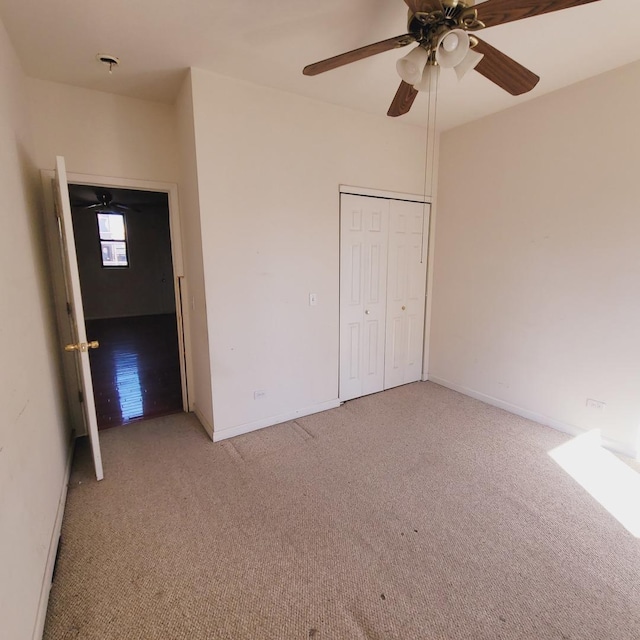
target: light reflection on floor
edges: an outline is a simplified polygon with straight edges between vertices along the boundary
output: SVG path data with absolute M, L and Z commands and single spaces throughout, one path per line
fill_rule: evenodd
M 138 418 L 144 415 L 143 395 L 140 380 L 138 360 L 137 354 L 126 351 L 119 351 L 115 350 L 114 355 L 116 382 L 116 388 L 122 416 L 122 420 L 126 421 Z
M 550 457 L 562 468 L 631 533 L 637 538 L 640 538 L 640 475 L 612 453 L 602 448 L 600 430 L 596 429 L 574 438 L 549 452 Z

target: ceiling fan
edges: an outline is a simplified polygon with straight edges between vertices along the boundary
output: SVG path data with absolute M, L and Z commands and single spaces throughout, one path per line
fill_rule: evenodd
M 490 0 L 477 4 L 472 0 L 403 0 L 408 7 L 408 33 L 356 49 L 307 66 L 303 70 L 304 75 L 313 76 L 374 55 L 414 43 L 419 45 L 396 64 L 402 80 L 387 115 L 395 117 L 405 114 L 410 110 L 419 91 L 429 91 L 441 68 L 454 68 L 459 79 L 473 69 L 512 95 L 520 95 L 533 89 L 541 78 L 475 35 L 469 35 L 482 29 L 518 20 L 594 2 L 599 0 Z
M 78 208 L 89 211 L 120 212 L 129 212 L 133 211 L 140 212 L 137 208 L 113 201 L 113 195 L 109 190 L 97 187 L 92 190 L 97 201 L 93 203 L 93 199 L 89 201 L 86 199 L 78 198 L 71 203 L 74 208 Z

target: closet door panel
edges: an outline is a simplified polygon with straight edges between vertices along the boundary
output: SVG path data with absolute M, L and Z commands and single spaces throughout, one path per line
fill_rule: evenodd
M 341 199 L 341 252 L 340 285 L 340 379 L 339 397 L 342 401 L 383 390 L 384 377 L 387 265 L 387 246 L 389 205 L 387 200 L 342 194 Z
M 423 245 L 423 229 L 428 229 L 428 206 L 419 203 L 400 201 L 391 201 L 389 221 L 389 255 L 387 313 L 387 326 L 384 389 L 420 380 L 422 372 L 422 357 L 424 341 L 424 326 L 426 271 L 426 249 Z

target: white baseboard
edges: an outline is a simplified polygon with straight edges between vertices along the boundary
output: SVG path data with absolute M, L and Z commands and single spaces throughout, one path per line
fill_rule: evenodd
M 69 442 L 69 449 L 54 525 L 51 536 L 40 594 L 36 619 L 32 639 L 35 640 L 41 640 L 43 635 L 50 592 L 52 584 L 53 575 L 58 548 L 67 496 L 74 450 L 75 437 Z
M 194 402 L 193 405 L 193 411 L 200 422 L 211 438 L 211 439 L 215 441 L 214 434 L 214 430 L 213 426 L 205 417 Z
M 285 422 L 300 417 L 339 407 L 341 403 L 338 399 L 330 401 L 264 419 L 214 432 L 213 437 L 214 442 L 216 442 L 247 433 L 266 427 Z
M 518 406 L 441 378 L 428 374 L 427 379 L 432 382 L 504 410 L 514 414 L 544 425 L 573 436 L 584 434 L 586 430 L 582 428 Z M 603 437 L 602 444 L 605 448 L 632 458 L 636 457 L 637 453 L 632 446 Z

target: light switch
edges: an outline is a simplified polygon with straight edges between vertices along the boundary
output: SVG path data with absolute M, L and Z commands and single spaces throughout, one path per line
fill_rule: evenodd
M 309 305 L 312 306 L 316 306 L 317 304 L 317 294 L 315 293 L 310 293 L 309 296 Z

